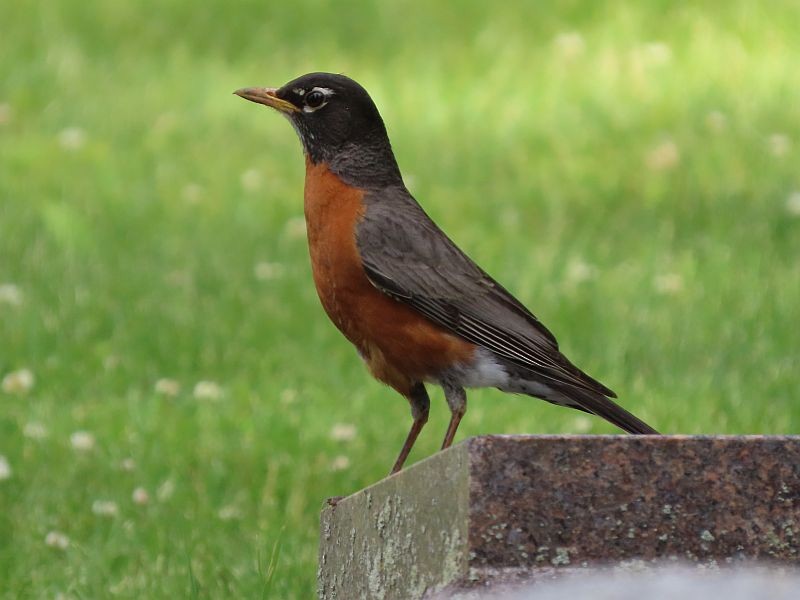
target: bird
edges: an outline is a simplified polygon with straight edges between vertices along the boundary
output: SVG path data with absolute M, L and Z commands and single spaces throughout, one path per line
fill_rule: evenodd
M 451 414 L 441 449 L 451 446 L 467 406 L 466 388 L 494 387 L 508 393 L 523 394 L 601 417 L 628 433 L 658 435 L 656 430 L 612 401 L 613 391 L 572 364 L 560 351 L 556 337 L 517 299 L 465 254 L 424 211 L 405 185 L 381 115 L 367 91 L 353 79 L 341 74 L 318 72 L 303 75 L 278 88 L 252 87 L 239 89 L 233 94 L 275 110 L 288 119 L 301 141 L 305 158 L 304 208 L 312 275 L 321 304 L 331 321 L 356 348 L 372 376 L 408 399 L 413 422 L 390 474 L 400 471 L 429 416 L 430 400 L 425 384 L 440 385 Z

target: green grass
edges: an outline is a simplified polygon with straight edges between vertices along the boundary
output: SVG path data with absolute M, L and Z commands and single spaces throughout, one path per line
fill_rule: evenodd
M 800 42 L 796 2 L 693 2 L 675 11 L 668 2 L 463 3 L 453 12 L 421 2 L 377 3 L 164 2 L 40 1 L 3 2 L 0 11 L 0 281 L 17 287 L 21 303 L 0 300 L 0 375 L 28 367 L 37 381 L 27 394 L 0 393 L 0 451 L 13 471 L 0 485 L 0 592 L 7 597 L 313 597 L 318 511 L 325 497 L 350 493 L 383 477 L 401 444 L 411 418 L 405 401 L 369 378 L 355 353 L 324 318 L 311 282 L 301 219 L 303 164 L 298 141 L 282 118 L 230 94 L 243 85 L 278 85 L 309 70 L 344 71 L 366 85 L 380 106 L 410 189 L 451 236 L 542 318 L 574 361 L 617 391 L 623 404 L 666 433 L 791 433 L 800 430 L 800 354 L 796 323 L 800 301 L 800 219 L 788 198 L 800 189 Z M 598 419 L 490 390 L 474 392 L 458 438 L 485 433 L 613 432 Z M 412 462 L 435 452 L 448 418 L 441 394 L 436 390 L 431 421 L 412 455 Z M 192 388 L 204 379 L 221 386 L 221 399 L 196 399 Z M 155 393 L 154 382 L 167 376 L 182 384 L 176 397 Z M 69 436 L 87 430 L 97 440 L 92 450 L 75 450 Z M 337 422 L 356 426 L 354 440 L 335 440 L 329 432 Z M 97 499 L 116 502 L 117 516 L 96 515 L 91 508 Z M 44 544 L 52 530 L 70 538 L 65 550 Z M 139 486 L 149 492 L 149 504 L 135 504 L 131 494 Z M 32 422 L 47 429 L 42 440 L 23 433 Z

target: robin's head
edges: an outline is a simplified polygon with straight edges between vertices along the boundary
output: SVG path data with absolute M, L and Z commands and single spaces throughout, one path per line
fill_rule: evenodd
M 299 135 L 306 154 L 313 163 L 325 162 L 342 175 L 357 179 L 361 179 L 371 173 L 378 176 L 378 171 L 385 171 L 384 176 L 399 175 L 383 121 L 374 103 L 364 88 L 353 80 L 342 75 L 326 73 L 310 73 L 293 80 L 278 88 L 243 88 L 234 93 L 245 99 L 271 107 L 288 118 Z M 371 171 L 362 173 L 359 164 L 372 163 Z M 376 163 L 382 167 L 375 171 Z

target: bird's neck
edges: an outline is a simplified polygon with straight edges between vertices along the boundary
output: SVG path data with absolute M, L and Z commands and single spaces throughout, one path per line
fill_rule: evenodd
M 340 147 L 330 150 L 325 154 L 306 150 L 307 158 L 312 165 L 326 163 L 330 171 L 349 185 L 363 189 L 377 189 L 399 185 L 403 185 L 401 174 L 388 139 L 361 140 L 356 143 L 347 143 Z

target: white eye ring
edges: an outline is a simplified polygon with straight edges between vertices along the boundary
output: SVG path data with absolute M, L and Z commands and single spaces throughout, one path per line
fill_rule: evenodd
M 325 106 L 334 92 L 330 88 L 313 87 L 311 90 L 304 94 L 305 103 L 303 107 L 303 112 L 310 113 L 315 111 Z M 311 104 L 309 104 L 309 100 L 311 100 Z

